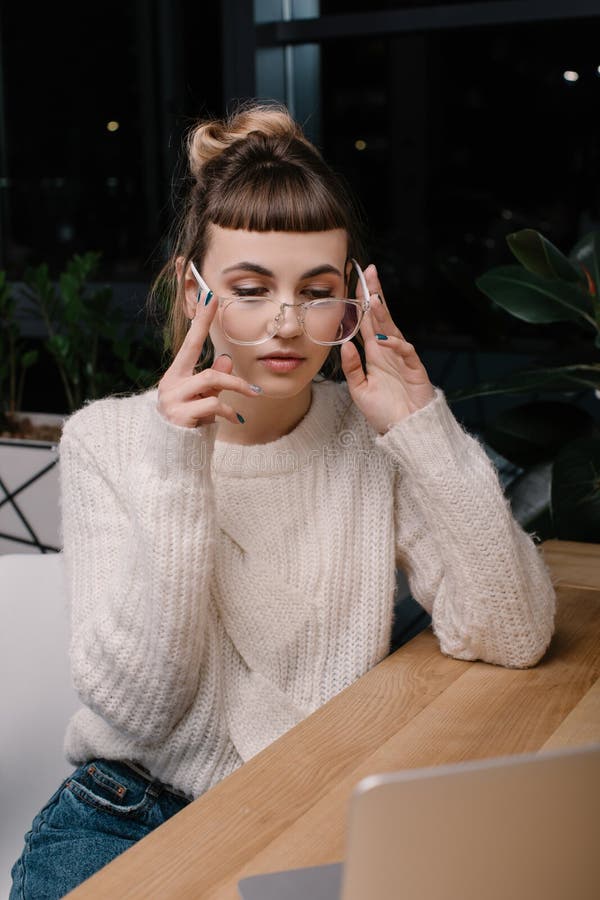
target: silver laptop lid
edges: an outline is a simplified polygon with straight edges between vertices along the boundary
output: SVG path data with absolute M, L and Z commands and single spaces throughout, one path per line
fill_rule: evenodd
M 599 900 L 600 891 L 600 743 L 587 747 L 520 755 L 370 776 L 360 781 L 352 794 L 342 886 L 342 900 L 531 900 L 536 897 L 545 900 Z

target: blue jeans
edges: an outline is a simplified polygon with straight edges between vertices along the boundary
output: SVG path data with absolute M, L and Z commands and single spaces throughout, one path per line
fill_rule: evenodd
M 63 896 L 188 804 L 189 800 L 173 792 L 139 767 L 132 768 L 128 763 L 98 759 L 84 763 L 69 776 L 34 819 L 30 830 L 25 836 L 24 850 L 11 871 L 13 882 L 9 900 L 54 900 Z

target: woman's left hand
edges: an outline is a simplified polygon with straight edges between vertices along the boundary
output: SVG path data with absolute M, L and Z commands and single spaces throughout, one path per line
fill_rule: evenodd
M 364 315 L 360 330 L 364 343 L 367 371 L 365 375 L 359 353 L 352 341 L 347 342 L 340 347 L 342 365 L 352 399 L 375 430 L 382 434 L 412 413 L 428 404 L 435 396 L 434 388 L 429 379 L 425 368 L 412 345 L 406 341 L 393 321 L 386 304 L 375 266 L 371 264 L 364 272 L 370 295 L 370 311 Z M 362 299 L 362 289 L 358 284 L 357 299 Z M 387 340 L 377 339 L 376 334 L 386 335 Z

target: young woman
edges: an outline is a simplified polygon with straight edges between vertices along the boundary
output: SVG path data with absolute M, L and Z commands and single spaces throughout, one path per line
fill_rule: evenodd
M 494 468 L 477 440 L 462 429 L 391 315 L 374 264 L 363 269 L 358 219 L 342 185 L 282 106 L 245 106 L 226 120 L 201 123 L 189 134 L 189 158 L 192 181 L 172 258 L 159 278 L 160 296 L 171 297 L 170 334 L 174 358 L 155 389 L 91 402 L 68 419 L 60 445 L 64 555 L 72 624 L 71 669 L 83 705 L 69 724 L 64 750 L 76 769 L 35 819 L 13 871 L 13 898 L 59 897 L 215 784 L 382 660 L 389 653 L 396 566 L 406 571 L 414 598 L 429 612 L 443 654 L 519 668 L 537 663 L 548 645 L 553 630 L 554 591 L 534 541 L 512 517 Z

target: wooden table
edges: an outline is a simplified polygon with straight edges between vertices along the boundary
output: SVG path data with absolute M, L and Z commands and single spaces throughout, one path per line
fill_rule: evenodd
M 343 860 L 347 805 L 354 785 L 367 774 L 600 741 L 600 545 L 547 540 L 541 549 L 555 579 L 558 598 L 557 630 L 545 658 L 533 669 L 512 670 L 481 663 L 463 662 L 443 656 L 430 630 L 423 632 L 226 779 L 68 895 L 75 899 L 213 898 L 239 900 L 237 883 L 241 876 Z

